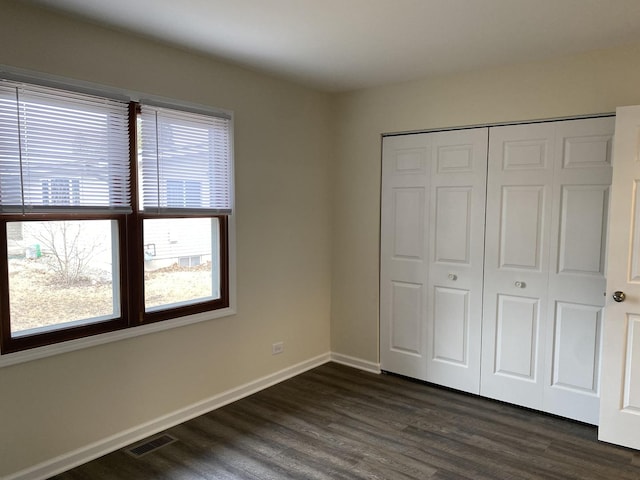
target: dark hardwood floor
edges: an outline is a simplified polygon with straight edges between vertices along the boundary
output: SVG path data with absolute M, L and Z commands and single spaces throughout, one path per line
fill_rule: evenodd
M 376 375 L 330 363 L 239 401 L 168 430 L 178 441 L 138 458 L 118 451 L 57 476 L 55 480 L 104 479 L 182 479 L 436 479 L 440 480 L 569 479 L 640 480 L 640 452 L 597 442 L 597 428 L 481 398 L 438 388 L 390 375 Z

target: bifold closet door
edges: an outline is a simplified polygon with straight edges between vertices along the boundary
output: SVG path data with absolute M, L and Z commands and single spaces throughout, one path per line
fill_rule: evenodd
M 487 205 L 481 395 L 536 409 L 542 409 L 544 357 L 542 350 L 543 334 L 547 327 L 546 316 L 549 252 L 549 244 L 554 166 L 555 126 L 551 123 L 490 128 Z
M 475 393 L 479 392 L 480 373 L 484 231 L 484 212 L 486 185 L 487 128 L 408 135 L 384 138 L 383 151 L 381 241 L 381 369 Z
M 425 322 L 427 309 L 428 247 L 430 207 L 431 144 L 427 135 L 409 135 L 383 138 L 381 213 L 380 316 L 380 353 L 382 369 L 388 371 L 419 379 L 426 380 L 427 361 L 426 346 L 427 339 Z
M 611 117 L 491 128 L 490 133 L 486 241 L 481 395 L 487 396 L 594 424 L 598 424 L 602 315 L 604 303 L 606 231 L 611 173 L 611 146 L 614 121 Z

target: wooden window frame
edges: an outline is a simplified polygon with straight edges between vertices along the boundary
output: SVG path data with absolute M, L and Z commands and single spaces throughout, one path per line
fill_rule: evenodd
M 137 127 L 137 117 L 141 105 L 136 102 L 129 102 L 129 157 L 131 177 L 131 213 L 97 214 L 61 213 L 46 213 L 0 214 L 0 356 L 111 332 L 133 328 L 186 316 L 230 308 L 230 294 L 230 220 L 228 215 L 219 215 L 192 213 L 178 215 L 166 214 L 145 214 L 138 210 Z M 7 234 L 7 223 L 19 221 L 31 221 L 97 220 L 116 220 L 118 229 L 120 308 L 120 317 L 114 319 L 58 328 L 53 327 L 46 331 L 12 337 L 9 295 L 9 281 Z M 219 256 L 220 298 L 183 305 L 156 309 L 146 313 L 144 303 L 143 220 L 155 218 L 217 218 L 219 223 Z M 175 110 L 181 110 L 180 106 L 176 106 Z
M 137 212 L 138 219 L 136 223 L 139 228 L 139 232 L 136 236 L 137 242 L 136 252 L 143 252 L 143 241 L 142 228 L 144 220 L 165 218 L 169 219 L 180 218 L 217 218 L 219 222 L 219 241 L 220 247 L 219 251 L 220 265 L 220 298 L 192 303 L 185 305 L 155 309 L 151 311 L 146 311 L 144 301 L 144 274 L 142 261 L 138 260 L 134 264 L 140 269 L 137 273 L 136 312 L 139 324 L 145 324 L 168 320 L 173 318 L 185 316 L 229 307 L 229 244 L 228 219 L 226 215 L 160 215 L 156 214 L 146 215 Z

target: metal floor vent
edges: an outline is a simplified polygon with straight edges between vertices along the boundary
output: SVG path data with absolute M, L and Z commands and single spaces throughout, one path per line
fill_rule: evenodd
M 138 458 L 176 441 L 178 439 L 167 434 L 162 434 L 157 436 L 153 437 L 126 449 L 125 452 L 134 457 Z

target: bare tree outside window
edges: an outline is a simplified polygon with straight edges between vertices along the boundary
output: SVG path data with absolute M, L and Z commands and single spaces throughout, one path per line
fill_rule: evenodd
M 104 253 L 103 241 L 87 227 L 86 222 L 61 221 L 47 221 L 29 225 L 30 235 L 40 246 L 44 259 L 48 264 L 57 281 L 64 286 L 73 286 L 96 278 L 95 258 Z
M 23 232 L 23 240 L 16 244 L 8 258 L 9 274 L 9 303 L 11 315 L 11 327 L 13 332 L 27 332 L 40 328 L 57 328 L 62 325 L 78 322 L 95 322 L 119 316 L 119 286 L 112 266 L 117 263 L 117 224 L 112 220 L 94 220 L 65 220 L 8 222 L 13 227 L 18 224 Z

